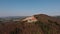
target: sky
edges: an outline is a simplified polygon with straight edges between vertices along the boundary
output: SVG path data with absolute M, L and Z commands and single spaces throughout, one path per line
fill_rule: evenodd
M 30 16 L 36 14 L 45 14 L 55 16 L 56 15 L 60 15 L 60 0 L 0 0 L 0 17 L 3 16 L 3 17 L 6 16 Z

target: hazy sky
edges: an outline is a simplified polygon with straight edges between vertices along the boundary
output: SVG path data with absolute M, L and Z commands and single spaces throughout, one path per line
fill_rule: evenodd
M 60 15 L 60 0 L 0 0 L 0 17 L 3 16 L 24 16 L 36 14 L 41 14 L 42 13 L 50 15 Z

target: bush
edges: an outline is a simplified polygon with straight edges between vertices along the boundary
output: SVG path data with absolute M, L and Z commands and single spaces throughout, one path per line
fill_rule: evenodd
M 45 34 L 49 34 L 48 30 L 49 32 L 49 26 L 46 24 L 39 21 L 34 24 L 38 24 L 41 29 L 42 29 Z
M 10 34 L 19 34 L 20 32 L 19 33 L 20 29 L 18 28 L 14 29 L 16 30 L 10 32 Z
M 48 22 L 53 23 L 51 20 L 48 20 Z

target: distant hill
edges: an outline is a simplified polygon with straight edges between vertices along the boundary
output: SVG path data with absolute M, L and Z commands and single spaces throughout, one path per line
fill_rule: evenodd
M 60 16 L 54 16 L 59 19 L 60 19 Z
M 28 16 L 9 16 L 7 17 L 0 17 L 1 18 L 5 18 L 3 19 L 10 18 L 8 19 L 13 18 L 23 18 Z
M 2 23 L 0 23 L 0 34 L 60 34 L 60 19 L 58 19 L 55 17 L 50 16 L 43 14 L 36 14 L 38 15 L 33 15 L 38 21 L 30 23 L 24 22 L 23 21 L 15 22 Z
M 20 20 L 28 16 L 10 16 L 8 17 L 0 17 L 0 21 L 5 21 L 8 20 L 6 21 L 13 20 Z

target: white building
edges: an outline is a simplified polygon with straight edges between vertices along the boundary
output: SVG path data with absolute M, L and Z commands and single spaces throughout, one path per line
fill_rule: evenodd
M 29 16 L 31 17 L 28 17 L 24 19 L 23 20 L 23 21 L 30 22 L 36 22 L 38 20 L 33 16 Z

